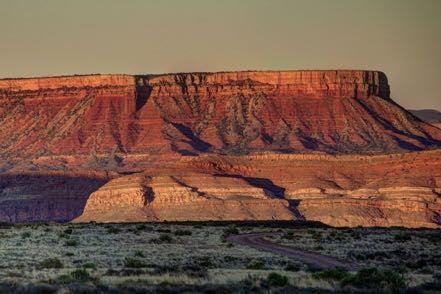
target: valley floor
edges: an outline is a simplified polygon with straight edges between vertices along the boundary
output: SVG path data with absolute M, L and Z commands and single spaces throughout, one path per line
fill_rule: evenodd
M 0 225 L 0 292 L 60 292 L 64 293 L 93 292 L 152 292 L 172 293 L 199 292 L 244 293 L 248 292 L 263 293 L 326 291 L 333 292 L 374 289 L 388 291 L 398 291 L 409 289 L 420 292 L 441 290 L 441 254 L 439 250 L 441 231 L 425 229 L 377 228 L 329 228 L 309 224 L 265 222 L 228 224 L 228 223 L 203 223 L 107 224 L 66 224 Z M 297 260 L 282 255 L 258 250 L 251 247 L 229 242 L 231 236 L 246 233 L 271 233 L 263 237 L 269 242 L 337 258 L 357 266 L 358 271 L 350 272 L 334 268 L 317 270 Z

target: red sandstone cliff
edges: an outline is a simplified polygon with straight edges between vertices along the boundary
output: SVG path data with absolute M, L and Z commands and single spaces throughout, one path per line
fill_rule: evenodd
M 283 219 L 312 219 L 335 225 L 370 225 L 437 226 L 441 223 L 440 192 L 440 155 L 438 151 L 406 154 L 402 152 L 440 148 L 441 144 L 441 130 L 418 119 L 391 100 L 387 78 L 383 73 L 372 71 L 286 71 L 282 72 L 246 72 L 200 73 L 135 76 L 121 75 L 102 75 L 0 80 L 0 185 L 0 219 L 19 222 L 56 220 L 99 221 Z M 117 171 L 121 174 L 95 176 L 93 170 Z M 54 169 L 65 169 L 63 176 L 46 171 Z M 394 152 L 403 154 L 387 155 L 374 155 Z M 28 173 L 34 170 L 40 172 L 38 176 Z
M 84 76 L 7 80 L 0 80 L 0 166 L 7 169 L 21 164 L 43 166 L 78 166 L 114 169 L 131 163 L 129 157 L 138 156 L 168 160 L 184 155 L 193 155 L 207 152 L 242 154 L 257 151 L 293 152 L 370 153 L 418 150 L 441 146 L 441 131 L 417 119 L 389 99 L 389 88 L 386 76 L 380 72 L 364 71 L 289 71 L 285 72 L 246 72 L 175 74 L 154 76 Z

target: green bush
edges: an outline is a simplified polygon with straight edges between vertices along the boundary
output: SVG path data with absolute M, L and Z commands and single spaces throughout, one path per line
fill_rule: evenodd
M 39 263 L 39 268 L 51 268 L 58 269 L 63 268 L 63 264 L 58 258 L 54 257 L 50 258 L 48 258 Z
M 89 273 L 85 268 L 81 268 L 71 272 L 71 273 L 58 276 L 53 282 L 58 283 L 65 284 L 69 284 L 75 282 L 83 282 L 87 281 L 91 279 L 91 277 Z
M 394 240 L 400 242 L 404 242 L 409 241 L 413 238 L 412 237 L 409 233 L 399 233 L 394 236 Z
M 79 245 L 79 244 L 78 240 L 72 239 L 70 239 L 65 242 L 65 246 L 75 247 Z
M 84 264 L 81 266 L 84 268 L 94 269 L 96 268 L 96 264 L 93 262 L 88 262 Z
M 175 236 L 188 236 L 192 235 L 192 232 L 189 230 L 176 230 L 174 233 Z
M 136 230 L 138 231 L 142 231 L 147 229 L 147 226 L 144 224 L 140 224 L 136 226 Z
M 29 232 L 23 232 L 21 235 L 21 236 L 23 239 L 31 237 L 31 233 Z
M 399 290 L 405 288 L 405 281 L 402 275 L 394 271 L 388 270 L 380 270 L 376 268 L 371 268 L 367 269 L 363 269 L 359 271 L 354 275 L 350 275 L 342 280 L 341 283 L 342 287 L 348 286 L 352 286 L 357 288 L 372 289 L 380 289 L 384 290 L 388 292 L 399 292 Z
M 141 258 L 145 257 L 145 256 L 143 252 L 138 250 L 138 251 L 135 252 L 134 256 L 139 257 L 143 257 Z
M 130 258 L 131 257 L 126 257 L 124 261 L 124 266 L 130 268 L 140 268 L 145 267 L 145 266 L 144 262 L 138 259 Z
M 239 234 L 239 229 L 234 225 L 230 225 L 228 228 L 224 229 L 224 235 L 227 236 L 231 235 L 235 235 Z
M 170 243 L 174 240 L 173 239 L 170 235 L 166 234 L 161 234 L 159 238 L 159 241 L 162 242 L 166 243 Z
M 112 234 L 117 234 L 121 232 L 121 230 L 120 229 L 116 227 L 111 226 L 107 228 L 107 233 Z
M 288 283 L 288 279 L 287 277 L 274 272 L 273 272 L 269 274 L 266 280 L 267 283 L 270 288 L 275 287 L 283 287 L 287 285 Z
M 249 269 L 260 270 L 265 269 L 265 263 L 259 260 L 254 260 L 250 262 L 249 262 L 246 268 Z
M 330 280 L 341 281 L 349 276 L 348 272 L 346 270 L 339 268 L 332 268 L 328 269 L 313 273 L 312 276 L 315 279 L 326 280 Z
M 161 234 L 159 238 L 154 238 L 150 239 L 150 243 L 158 244 L 165 243 L 171 243 L 173 242 L 173 238 L 170 235 L 166 234 Z
M 294 233 L 292 231 L 288 231 L 290 232 L 287 232 L 283 235 L 282 236 L 283 240 L 284 239 L 292 240 L 294 237 Z
M 78 269 L 70 273 L 71 276 L 74 280 L 79 281 L 85 281 L 90 279 L 90 275 L 89 272 L 84 268 L 80 268 L 82 269 Z

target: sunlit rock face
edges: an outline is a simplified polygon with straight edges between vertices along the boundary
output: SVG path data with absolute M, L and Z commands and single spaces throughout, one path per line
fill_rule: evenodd
M 441 147 L 441 130 L 415 117 L 391 100 L 387 77 L 379 71 L 343 71 L 310 71 L 197 73 L 133 76 L 125 75 L 100 75 L 0 80 L 0 170 L 3 179 L 0 184 L 0 219 L 16 222 L 45 221 L 143 221 L 188 220 L 309 219 L 340 226 L 439 226 L 440 152 L 427 150 Z M 61 170 L 65 178 L 54 176 L 54 170 Z M 38 179 L 32 173 L 40 173 Z
M 103 75 L 7 80 L 0 80 L 0 119 L 1 165 L 4 169 L 17 168 L 17 163 L 51 167 L 55 165 L 111 169 L 142 160 L 173 160 L 182 155 L 194 155 L 210 152 L 229 154 L 242 154 L 259 151 L 293 152 L 366 153 L 411 151 L 440 146 L 441 131 L 417 119 L 389 99 L 389 88 L 386 76 L 380 72 L 364 71 L 290 71 L 284 72 L 246 72 L 183 74 L 148 76 Z

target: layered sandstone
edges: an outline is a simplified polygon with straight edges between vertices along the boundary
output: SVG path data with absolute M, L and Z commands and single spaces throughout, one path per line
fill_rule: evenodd
M 391 100 L 387 77 L 382 72 L 342 70 L 338 71 L 280 71 L 197 73 L 135 76 L 123 75 L 102 75 L 0 80 L 0 204 L 0 220 L 19 222 L 46 221 L 121 221 L 295 219 L 316 220 L 339 226 L 379 226 L 436 227 L 440 225 L 441 155 L 439 151 L 426 151 L 441 147 L 441 130 L 415 117 Z
M 286 220 L 295 219 L 295 213 L 290 209 L 288 201 L 276 198 L 271 191 L 251 185 L 241 178 L 225 176 L 217 176 L 195 173 L 178 175 L 160 175 L 150 176 L 142 173 L 119 178 L 111 181 L 97 191 L 91 194 L 85 206 L 84 212 L 79 218 L 75 219 L 76 222 L 95 221 L 105 222 L 154 221 L 235 220 L 248 220 L 252 219 L 265 220 Z
M 292 202 L 301 216 L 306 219 L 319 221 L 336 226 L 378 226 L 437 227 L 441 225 L 441 152 L 439 150 L 413 153 L 366 156 L 347 155 L 343 156 L 302 154 L 296 155 L 270 153 L 248 156 L 226 156 L 210 155 L 182 159 L 183 169 L 190 170 L 205 170 L 212 173 L 230 174 L 255 179 L 266 179 L 256 183 Z
M 419 120 L 398 106 L 390 99 L 387 78 L 383 73 L 372 71 L 287 71 L 283 72 L 242 72 L 177 74 L 144 76 L 104 75 L 0 80 L 0 168 L 20 170 L 35 166 L 39 168 L 95 168 L 112 170 L 137 166 L 145 166 L 162 161 L 175 160 L 181 156 L 212 152 L 226 154 L 242 154 L 265 151 L 288 153 L 320 152 L 335 153 L 373 153 L 411 151 L 441 146 L 441 130 Z

